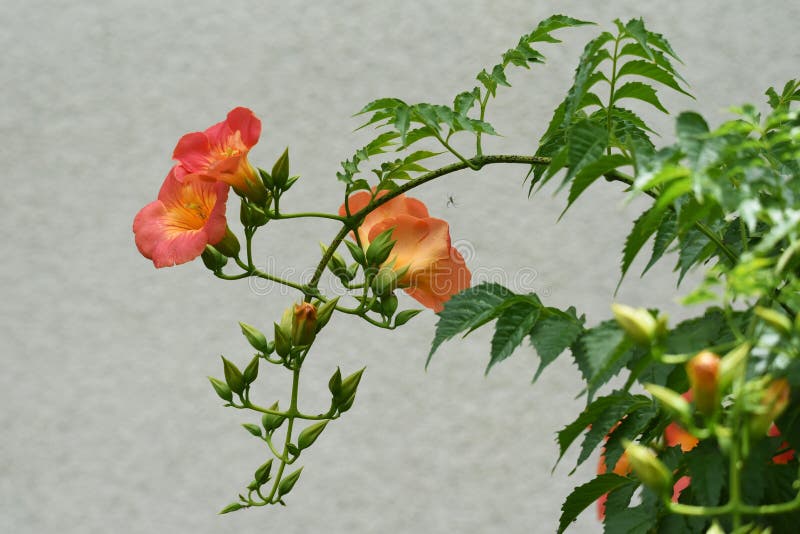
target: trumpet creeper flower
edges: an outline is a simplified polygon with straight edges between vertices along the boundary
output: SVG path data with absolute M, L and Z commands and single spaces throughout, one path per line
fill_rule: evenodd
M 214 245 L 224 238 L 226 230 L 225 204 L 228 194 L 228 185 L 222 182 L 205 181 L 195 177 L 184 176 L 182 181 L 177 177 L 181 175 L 181 169 L 176 166 L 168 174 L 160 190 L 156 201 L 150 203 L 140 210 L 134 219 L 133 226 L 137 248 L 146 258 L 151 259 L 157 268 L 173 266 L 193 260 L 200 255 L 208 244 Z

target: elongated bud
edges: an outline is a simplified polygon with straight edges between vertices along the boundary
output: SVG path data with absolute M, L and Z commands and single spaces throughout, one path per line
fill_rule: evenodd
M 743 343 L 730 351 L 720 360 L 719 381 L 719 388 L 720 392 L 724 392 L 729 387 L 736 377 L 741 376 L 746 370 L 746 360 L 752 346 L 748 343 Z
M 790 386 L 786 379 L 783 378 L 771 381 L 763 392 L 761 399 L 758 413 L 754 414 L 750 419 L 749 424 L 751 436 L 755 438 L 765 436 L 775 419 L 781 415 L 788 405 L 790 400 Z
M 292 343 L 296 346 L 306 346 L 311 344 L 316 336 L 317 328 L 317 309 L 310 303 L 304 302 L 294 306 L 291 335 Z
M 369 265 L 378 266 L 385 262 L 388 258 L 395 243 L 391 238 L 393 230 L 393 227 L 377 235 L 369 245 L 366 252 L 366 260 Z
M 228 257 L 233 258 L 238 257 L 240 249 L 240 245 L 238 240 L 229 227 L 226 227 L 226 232 L 222 239 L 213 246 L 219 251 L 219 252 Z
M 210 245 L 207 245 L 201 255 L 202 260 L 205 266 L 210 270 L 214 272 L 220 271 L 228 262 L 228 258 L 221 253 L 214 247 Z
M 709 351 L 701 351 L 686 363 L 686 370 L 691 386 L 694 402 L 699 412 L 708 417 L 714 414 L 720 405 L 719 382 L 719 376 L 720 360 L 719 356 Z
M 346 263 L 343 257 L 338 252 L 334 252 L 331 257 L 327 265 L 328 269 L 336 276 L 344 281 L 349 281 L 348 276 L 348 272 Z M 321 243 L 320 245 L 323 255 L 327 254 L 328 247 Z
M 640 345 L 648 346 L 655 340 L 659 326 L 656 320 L 650 312 L 643 308 L 635 308 L 617 303 L 613 303 L 611 306 L 615 318 L 620 326 L 633 341 Z
M 631 442 L 627 440 L 623 440 L 623 444 L 629 462 L 635 474 L 642 482 L 646 486 L 661 496 L 672 494 L 673 479 L 672 474 L 668 468 L 660 461 L 652 450 L 647 447 Z
M 258 206 L 266 206 L 271 200 L 271 196 L 264 185 L 264 184 L 257 174 L 257 172 L 251 166 L 249 174 L 244 181 L 244 187 L 238 186 L 234 186 L 234 190 L 239 194 Z
M 262 226 L 268 222 L 268 217 L 264 210 L 259 207 L 243 201 L 240 208 L 240 219 L 243 225 L 247 227 L 257 227 Z M 269 204 L 270 198 L 266 204 Z
M 686 422 L 690 420 L 692 411 L 689 402 L 682 396 L 673 390 L 654 384 L 646 384 L 644 387 L 654 398 L 658 400 L 665 409 L 681 421 Z
M 762 319 L 766 323 L 770 325 L 774 329 L 782 334 L 789 335 L 792 330 L 792 323 L 790 319 L 781 313 L 773 309 L 757 306 L 754 311 L 756 315 Z
M 271 176 L 271 180 L 275 188 L 283 190 L 287 188 L 287 183 L 289 176 L 289 158 L 288 147 L 285 150 L 275 163 L 272 170 Z
M 397 286 L 397 282 L 398 278 L 397 273 L 393 270 L 391 266 L 385 266 L 380 268 L 374 278 L 373 278 L 371 286 L 376 295 L 383 296 L 388 296 Z
M 291 338 L 290 340 L 291 330 L 287 333 L 285 329 L 278 323 L 274 323 L 274 334 L 275 338 L 274 343 L 274 350 L 281 358 L 285 358 L 290 353 L 291 347 Z
M 321 305 L 317 311 L 317 315 L 316 332 L 318 332 L 327 324 L 331 317 L 334 311 L 340 297 L 337 297 Z

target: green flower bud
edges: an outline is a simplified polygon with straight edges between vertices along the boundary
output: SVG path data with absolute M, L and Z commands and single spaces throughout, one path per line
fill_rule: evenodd
M 218 251 L 214 246 L 207 245 L 201 255 L 201 258 L 205 266 L 210 270 L 214 272 L 220 271 L 228 262 L 228 258 Z
M 647 447 L 626 440 L 622 441 L 629 462 L 634 472 L 644 485 L 660 496 L 670 495 L 672 493 L 673 481 L 672 473 L 657 457 L 655 453 Z
M 659 327 L 656 320 L 649 311 L 643 308 L 635 308 L 617 303 L 613 303 L 611 306 L 615 318 L 620 326 L 633 341 L 642 346 L 650 346 L 655 339 Z
M 751 348 L 750 343 L 743 343 L 732 350 L 723 357 L 720 362 L 719 379 L 719 388 L 720 392 L 724 392 L 732 383 L 736 377 L 743 375 L 745 372 L 745 364 Z
M 689 402 L 678 393 L 670 389 L 654 384 L 645 384 L 644 388 L 656 399 L 658 400 L 665 409 L 681 421 L 690 421 L 692 412 Z
M 785 410 L 789 403 L 791 390 L 788 381 L 784 378 L 770 381 L 769 384 L 762 392 L 758 411 L 750 416 L 748 423 L 751 437 L 758 438 L 765 436 L 773 422 Z
M 334 311 L 340 297 L 337 297 L 321 305 L 317 311 L 317 318 L 316 331 L 318 332 L 327 324 L 331 317 Z
M 366 253 L 366 260 L 369 265 L 377 266 L 383 264 L 388 258 L 395 243 L 391 238 L 393 227 L 377 235 L 368 246 Z
M 273 185 L 277 189 L 283 190 L 287 189 L 287 181 L 289 177 L 289 157 L 288 148 L 286 148 L 282 155 L 278 159 L 275 163 L 272 170 L 271 177 Z
M 240 245 L 238 240 L 229 227 L 226 227 L 226 232 L 222 239 L 213 246 L 222 254 L 228 257 L 233 258 L 238 257 L 240 250 Z
M 785 335 L 790 334 L 793 328 L 791 320 L 781 313 L 773 309 L 757 306 L 754 311 L 756 315 L 778 332 Z
M 277 323 L 274 323 L 274 334 L 275 338 L 274 343 L 274 348 L 279 357 L 284 358 L 290 353 L 291 349 L 291 339 L 290 341 L 291 329 L 287 333 L 283 327 Z

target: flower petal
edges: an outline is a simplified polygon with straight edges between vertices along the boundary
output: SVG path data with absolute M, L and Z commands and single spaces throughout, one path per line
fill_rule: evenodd
M 178 160 L 188 173 L 195 173 L 204 170 L 209 166 L 211 146 L 209 140 L 205 133 L 201 132 L 194 132 L 186 134 L 180 138 L 173 152 L 173 159 Z

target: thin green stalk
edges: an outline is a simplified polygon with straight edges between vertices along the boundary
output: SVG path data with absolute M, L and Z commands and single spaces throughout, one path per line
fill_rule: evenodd
M 701 222 L 695 222 L 695 227 L 699 230 L 711 240 L 721 250 L 731 263 L 735 264 L 738 259 L 735 253 L 732 252 L 711 229 Z
M 487 89 L 484 99 L 480 103 L 480 120 L 484 122 L 485 112 L 486 108 L 490 94 Z M 482 132 L 478 131 L 476 134 L 476 156 L 483 156 L 482 147 Z
M 300 218 L 321 218 L 335 220 L 340 221 L 344 221 L 345 217 L 333 214 L 318 212 L 297 212 L 299 213 L 281 214 L 277 214 L 271 219 L 278 220 Z

